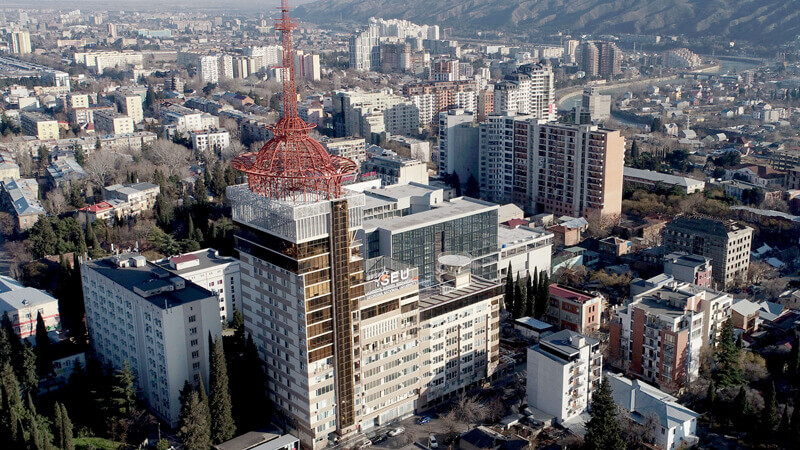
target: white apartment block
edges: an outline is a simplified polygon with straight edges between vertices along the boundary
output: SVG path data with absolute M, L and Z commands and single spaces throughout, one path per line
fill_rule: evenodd
M 209 336 L 221 339 L 221 323 L 219 319 L 219 302 L 217 296 L 208 290 L 147 262 L 143 256 L 136 254 L 125 254 L 81 263 L 81 272 L 86 308 L 86 319 L 92 348 L 100 361 L 120 370 L 127 362 L 135 378 L 137 389 L 153 413 L 173 427 L 177 426 L 180 412 L 180 391 L 186 381 L 196 385 L 202 380 L 208 386 L 209 366 Z
M 160 192 L 160 186 L 152 183 L 144 182 L 125 185 L 116 184 L 109 186 L 103 187 L 103 195 L 106 200 L 117 199 L 129 203 L 132 209 L 139 212 L 152 209 Z
M 488 116 L 484 122 L 480 124 L 479 149 L 480 164 L 479 169 L 479 181 L 482 198 L 495 203 L 505 203 L 514 202 L 515 196 L 525 190 L 516 189 L 515 176 L 515 164 L 518 159 L 515 154 L 515 129 L 527 119 L 532 117 L 528 115 L 511 116 L 495 114 Z M 467 181 L 462 179 L 462 183 Z
M 394 134 L 403 134 L 403 131 L 416 130 L 420 125 L 419 110 L 402 96 L 394 94 L 392 89 L 387 88 L 368 93 L 359 91 L 338 91 L 334 93 L 333 104 L 334 124 L 337 136 L 361 136 L 369 139 L 371 132 L 387 131 Z M 376 122 L 371 121 L 368 117 L 376 117 Z
M 57 120 L 43 114 L 32 112 L 22 112 L 20 116 L 21 129 L 23 133 L 29 136 L 34 136 L 40 140 L 54 140 L 59 138 L 59 128 Z
M 220 256 L 217 250 L 209 248 L 166 258 L 154 263 L 160 267 L 184 278 L 206 289 L 219 296 L 219 302 L 220 320 L 224 323 L 231 321 L 235 310 L 242 311 L 241 298 L 241 290 L 240 263 L 238 259 L 231 257 Z
M 192 148 L 197 151 L 202 152 L 209 150 L 222 150 L 227 149 L 230 145 L 230 133 L 226 130 L 222 129 L 218 130 L 213 130 L 201 131 L 194 131 L 189 133 L 189 136 L 192 142 Z
M 89 108 L 89 96 L 86 94 L 71 93 L 67 95 L 67 104 L 69 109 Z
M 10 33 L 10 52 L 13 54 L 27 54 L 31 53 L 32 49 L 30 37 L 30 34 L 28 30 L 15 30 Z
M 100 134 L 110 134 L 114 135 L 119 134 L 127 134 L 135 132 L 134 122 L 131 118 L 121 113 L 106 111 L 98 111 L 93 115 L 96 132 Z
M 602 354 L 599 341 L 569 330 L 564 330 L 542 337 L 537 345 L 527 348 L 527 395 L 528 405 L 552 416 L 561 424 L 587 411 L 594 391 L 599 384 L 602 374 Z
M 380 69 L 380 44 L 379 27 L 374 24 L 370 24 L 368 28 L 362 31 L 354 33 L 349 40 L 349 67 L 360 72 Z
M 494 111 L 505 115 L 524 114 L 530 114 L 532 118 L 552 121 L 556 119 L 554 76 L 550 66 L 541 64 L 529 64 L 519 68 L 517 72 L 506 76 L 504 80 L 496 84 L 494 90 Z
M 143 64 L 143 54 L 140 52 L 122 51 L 124 52 L 110 51 L 94 51 L 90 52 L 81 52 L 73 54 L 75 63 L 82 64 L 94 69 L 98 74 L 102 74 L 106 68 L 112 68 L 125 67 Z
M 219 58 L 216 56 L 206 55 L 204 56 L 200 56 L 197 60 L 197 72 L 200 78 L 203 83 L 216 83 L 220 80 L 219 65 Z

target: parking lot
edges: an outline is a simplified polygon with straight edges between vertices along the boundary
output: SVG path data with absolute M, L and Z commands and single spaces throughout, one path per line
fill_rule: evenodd
M 380 442 L 374 443 L 370 448 L 380 449 L 428 448 L 428 436 L 434 435 L 441 447 L 443 435 L 446 431 L 441 419 L 439 419 L 438 414 L 431 412 L 423 414 L 432 419 L 427 424 L 418 424 L 417 421 L 423 416 L 413 416 L 404 420 L 392 424 L 377 431 L 373 431 L 367 433 L 371 440 Z M 387 435 L 391 430 L 402 427 L 406 430 L 397 436 L 391 437 Z M 375 439 L 381 436 L 385 436 L 385 439 Z

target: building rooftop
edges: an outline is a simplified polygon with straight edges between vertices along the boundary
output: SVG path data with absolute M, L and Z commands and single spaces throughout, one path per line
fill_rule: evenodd
M 8 276 L 0 275 L 0 293 L 3 293 L 24 288 L 24 286 L 18 281 Z
M 736 312 L 745 317 L 757 314 L 761 308 L 759 304 L 752 302 L 748 300 L 742 299 L 732 305 L 731 309 Z
M 180 277 L 175 277 L 157 265 L 143 260 L 143 256 L 133 253 L 103 258 L 86 262 L 86 266 L 124 288 L 145 298 L 157 307 L 167 308 L 205 299 L 211 297 L 217 297 L 212 292 Z M 119 267 L 116 260 L 126 260 L 127 258 L 140 260 L 143 264 L 139 267 L 134 266 L 124 267 Z M 184 287 L 170 290 L 168 285 L 174 281 L 184 281 Z M 143 296 L 141 291 L 158 291 L 163 290 L 153 295 Z
M 208 248 L 192 252 L 174 256 L 153 262 L 154 265 L 176 274 L 180 275 L 195 272 L 222 265 L 234 263 L 238 263 L 238 260 L 232 257 L 220 256 L 218 251 L 212 248 Z
M 551 284 L 549 288 L 550 290 L 550 294 L 561 298 L 580 303 L 585 303 L 598 297 L 595 295 L 557 284 Z
M 498 229 L 498 244 L 501 249 L 507 247 L 526 243 L 538 239 L 547 237 L 548 235 L 552 236 L 552 233 L 539 229 L 537 229 L 521 226 L 514 228 L 509 228 L 501 225 Z
M 45 292 L 31 287 L 24 287 L 11 290 L 0 293 L 0 314 L 6 311 L 32 307 L 38 305 L 54 302 L 58 302 L 56 299 Z
M 365 230 L 381 228 L 397 233 L 415 229 L 433 224 L 465 217 L 484 212 L 497 211 L 498 205 L 480 200 L 467 197 L 452 199 L 452 200 L 432 209 L 401 217 L 381 220 L 375 220 L 365 221 L 364 226 Z
M 363 192 L 369 196 L 374 196 L 381 197 L 393 200 L 397 200 L 412 197 L 428 195 L 441 189 L 416 183 L 410 183 L 408 184 L 396 184 L 378 188 L 367 189 Z
M 678 176 L 669 174 L 665 174 L 648 170 L 637 169 L 630 167 L 624 167 L 623 174 L 624 177 L 628 177 L 639 178 L 651 181 L 664 183 L 664 184 L 681 186 L 687 188 L 705 185 L 704 181 L 696 180 L 691 178 Z
M 17 180 L 6 179 L 2 183 L 11 200 L 15 211 L 18 216 L 34 214 L 44 214 L 45 210 L 38 199 L 38 185 L 35 179 L 21 179 Z
M 677 399 L 656 388 L 638 380 L 632 380 L 617 374 L 606 374 L 612 389 L 612 393 L 615 403 L 631 412 L 631 416 L 638 422 L 642 423 L 651 417 L 656 417 L 660 425 L 667 429 L 671 429 L 693 419 L 697 419 L 700 415 L 686 407 L 677 403 Z
M 299 440 L 293 436 L 288 434 L 283 435 L 267 432 L 254 431 L 243 434 L 225 442 L 214 446 L 215 450 L 271 450 L 283 448 Z

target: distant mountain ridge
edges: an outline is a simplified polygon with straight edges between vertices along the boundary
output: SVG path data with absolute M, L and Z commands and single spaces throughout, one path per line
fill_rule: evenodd
M 458 28 L 473 27 L 479 29 L 535 28 L 549 32 L 564 30 L 576 33 L 622 33 L 670 35 L 681 34 L 694 37 L 717 36 L 755 42 L 777 43 L 791 40 L 800 33 L 800 0 L 319 0 L 298 7 L 292 15 L 308 20 L 319 22 L 333 21 L 342 18 L 364 22 L 370 17 L 395 18 L 406 19 L 419 24 L 436 24 Z

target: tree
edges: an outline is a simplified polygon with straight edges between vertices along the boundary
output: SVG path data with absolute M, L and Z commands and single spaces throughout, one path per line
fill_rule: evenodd
M 146 93 L 145 101 L 145 105 L 147 109 L 152 110 L 152 109 L 156 102 L 156 97 L 155 92 L 152 86 L 149 86 Z
M 235 430 L 235 426 L 232 414 L 232 408 L 226 362 L 221 339 L 213 340 L 209 333 L 209 347 L 211 348 L 210 363 L 210 376 L 209 407 L 211 414 L 211 432 L 212 442 L 216 444 L 229 440 L 234 436 Z
M 168 177 L 178 174 L 187 169 L 189 165 L 190 151 L 184 146 L 163 139 L 159 139 L 150 146 L 147 152 L 147 156 L 155 166 L 166 169 Z
M 54 423 L 55 433 L 55 443 L 57 448 L 63 450 L 75 450 L 73 426 L 64 405 L 57 402 L 55 405 Z
M 157 225 L 161 228 L 168 231 L 170 230 L 172 222 L 174 219 L 174 209 L 172 203 L 167 199 L 163 193 L 159 193 L 156 198 L 154 208 Z
M 36 342 L 36 362 L 37 374 L 39 378 L 47 378 L 54 373 L 52 357 L 52 350 L 50 338 L 41 313 L 38 312 L 35 338 Z
M 197 391 L 190 389 L 182 403 L 180 417 L 178 433 L 183 448 L 187 450 L 206 450 L 211 447 L 210 428 L 208 421 L 208 417 L 205 413 Z
M 205 183 L 203 176 L 198 176 L 194 184 L 193 189 L 193 195 L 196 201 L 202 203 L 206 201 L 208 197 L 208 189 Z
M 604 377 L 599 386 L 595 391 L 591 400 L 590 419 L 586 424 L 585 449 L 590 450 L 624 450 L 626 447 L 621 437 L 619 424 L 617 420 L 617 408 L 612 397 L 611 387 L 606 377 Z
M 40 145 L 37 155 L 38 159 L 38 168 L 40 172 L 43 172 L 50 163 L 50 152 L 48 148 L 44 145 Z
M 110 151 L 97 151 L 99 152 L 94 152 L 84 168 L 90 179 L 98 189 L 99 189 L 109 184 L 115 171 L 117 162 L 117 156 Z
M 63 193 L 57 189 L 47 193 L 46 197 L 47 199 L 45 203 L 48 208 L 50 213 L 55 216 L 60 216 L 64 212 L 65 212 L 68 204 L 67 200 Z
M 534 272 L 535 279 L 532 280 L 530 273 L 526 279 L 525 299 L 526 303 L 526 311 L 525 315 L 529 317 L 534 317 L 535 313 L 535 298 L 536 292 L 535 287 L 538 283 L 538 275 Z
M 740 356 L 741 350 L 736 344 L 734 337 L 733 326 L 731 319 L 727 319 L 723 324 L 716 350 L 716 369 L 714 373 L 714 378 L 719 387 L 737 386 L 742 384 L 744 377 L 740 362 Z
M 474 175 L 470 174 L 470 176 L 467 181 L 465 192 L 466 197 L 479 198 L 480 196 L 480 187 L 478 182 Z
M 24 414 L 20 386 L 9 362 L 4 362 L 0 368 L 0 392 L 2 392 L 2 402 L 0 402 L 0 436 L 6 436 L 5 440 L 9 443 L 14 444 L 19 444 L 23 439 L 23 434 L 20 422 Z
M 123 368 L 116 371 L 113 376 L 108 403 L 108 408 L 111 415 L 126 418 L 132 418 L 135 409 L 136 393 L 134 385 L 134 376 L 127 361 L 125 361 Z
M 505 283 L 504 306 L 508 312 L 513 313 L 514 309 L 514 286 L 511 262 L 509 260 L 506 279 Z
M 516 319 L 525 316 L 526 305 L 524 299 L 523 290 L 520 279 L 518 274 L 514 287 L 514 308 L 512 316 Z
M 14 366 L 16 372 L 16 376 L 24 393 L 36 393 L 38 390 L 38 380 L 36 368 L 36 356 L 30 344 L 26 341 L 23 345 L 19 355 L 16 359 L 17 361 Z
M 550 281 L 549 276 L 546 271 L 542 271 L 539 278 L 539 284 L 537 288 L 536 305 L 536 318 L 539 319 L 546 314 L 550 301 Z
M 746 392 L 745 387 L 741 386 L 737 396 L 734 398 L 732 411 L 734 419 L 734 424 L 742 429 L 749 428 L 748 420 L 751 413 L 751 407 Z
M 97 240 L 94 231 L 93 227 L 92 222 L 87 220 L 86 229 L 86 243 L 88 248 L 97 248 Z
M 763 394 L 765 404 L 761 414 L 761 429 L 766 432 L 769 437 L 772 431 L 777 427 L 780 419 L 778 415 L 776 395 L 775 386 L 773 381 L 770 381 Z
M 33 254 L 36 258 L 40 258 L 51 255 L 56 253 L 56 249 L 59 240 L 53 228 L 53 223 L 49 217 L 43 217 L 36 222 L 29 233 Z
M 450 176 L 451 182 L 451 186 L 455 189 L 456 193 L 456 197 L 461 197 L 462 195 L 462 190 L 460 178 L 457 172 L 453 172 Z

